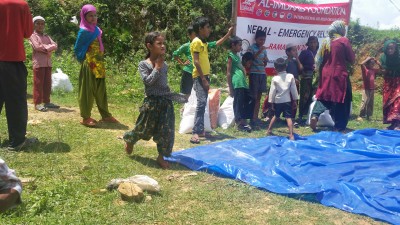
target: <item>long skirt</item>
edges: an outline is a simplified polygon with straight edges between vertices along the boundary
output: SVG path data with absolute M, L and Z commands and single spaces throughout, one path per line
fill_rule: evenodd
M 396 122 L 400 122 L 400 77 L 384 77 L 383 96 L 383 123 L 387 124 Z
M 135 144 L 139 140 L 150 140 L 153 136 L 153 141 L 157 143 L 157 149 L 159 154 L 165 156 L 170 156 L 173 148 L 175 135 L 174 131 L 175 127 L 175 120 L 174 109 L 172 101 L 164 97 L 160 96 L 149 96 L 144 99 L 142 106 L 139 108 L 140 113 L 137 119 L 135 126 L 132 130 L 125 133 L 123 138 L 125 142 Z

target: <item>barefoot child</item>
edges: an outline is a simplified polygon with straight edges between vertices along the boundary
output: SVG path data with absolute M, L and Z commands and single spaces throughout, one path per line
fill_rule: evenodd
M 75 54 L 81 65 L 79 80 L 79 95 L 78 97 L 81 117 L 84 119 L 79 123 L 90 128 L 96 126 L 97 121 L 91 118 L 91 111 L 95 100 L 102 118 L 99 122 L 118 123 L 118 121 L 110 114 L 108 107 L 105 78 L 104 49 L 101 37 L 102 35 L 102 30 L 97 26 L 97 17 L 96 8 L 92 5 L 83 5 L 80 15 L 81 18 L 80 27 L 74 49 Z
M 235 118 L 238 130 L 243 131 L 251 132 L 252 130 L 250 126 L 247 123 L 246 119 L 252 119 L 254 106 L 254 100 L 250 95 L 246 79 L 246 73 L 245 69 L 242 64 L 240 58 L 238 54 L 242 49 L 242 39 L 236 36 L 230 37 L 230 48 L 231 50 L 228 55 L 227 64 L 227 80 L 229 88 L 229 92 L 230 96 L 234 98 L 233 106 Z M 246 63 L 252 59 L 248 59 L 249 55 L 246 55 Z M 248 52 L 247 54 L 252 54 Z M 245 58 L 245 56 L 242 57 Z
M 139 62 L 139 72 L 145 86 L 145 90 L 146 96 L 139 110 L 140 112 L 133 130 L 125 133 L 123 138 L 125 142 L 125 150 L 127 154 L 131 154 L 133 150 L 133 146 L 139 139 L 148 140 L 153 137 L 153 141 L 157 143 L 158 156 L 156 161 L 162 169 L 168 169 L 169 165 L 164 159 L 164 156 L 170 156 L 173 148 L 175 135 L 174 131 L 175 121 L 174 110 L 172 100 L 176 100 L 180 102 L 186 102 L 185 96 L 171 93 L 168 83 L 167 75 L 168 67 L 164 59 L 166 50 L 164 42 L 164 37 L 158 31 L 148 33 L 145 39 L 145 43 L 148 53 L 145 60 Z
M 50 102 L 51 86 L 51 80 L 52 62 L 51 57 L 52 53 L 58 48 L 57 44 L 46 34 L 44 34 L 45 24 L 45 20 L 42 16 L 37 16 L 33 18 L 34 28 L 34 32 L 29 39 L 29 41 L 33 49 L 32 55 L 33 73 L 33 96 L 34 106 L 36 110 L 44 112 L 49 108 L 59 108 L 59 106 L 54 104 Z
M 289 139 L 294 140 L 293 130 L 292 111 L 292 103 L 291 96 L 295 105 L 299 98 L 296 86 L 295 79 L 293 75 L 286 72 L 286 61 L 282 58 L 278 58 L 274 64 L 276 70 L 278 74 L 274 76 L 271 82 L 271 86 L 269 94 L 269 102 L 272 103 L 273 110 L 275 110 L 275 114 L 271 121 L 267 130 L 267 135 L 272 135 L 272 127 L 277 117 L 279 118 L 282 111 L 286 119 L 289 130 Z

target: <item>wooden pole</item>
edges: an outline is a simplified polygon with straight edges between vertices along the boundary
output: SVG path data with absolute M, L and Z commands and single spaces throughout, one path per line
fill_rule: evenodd
M 353 0 L 349 0 L 350 8 L 349 22 L 348 25 L 350 24 L 351 16 L 352 8 Z
M 232 26 L 234 26 L 234 28 L 232 34 L 235 35 L 236 35 L 237 19 L 237 4 L 238 0 L 232 0 L 232 16 L 231 20 L 232 22 Z

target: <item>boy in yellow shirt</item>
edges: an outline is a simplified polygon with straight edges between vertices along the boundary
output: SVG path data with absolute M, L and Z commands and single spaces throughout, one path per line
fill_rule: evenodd
M 193 39 L 190 45 L 190 50 L 193 61 L 194 68 L 192 73 L 193 81 L 193 87 L 196 93 L 197 100 L 197 104 L 195 116 L 194 125 L 192 133 L 193 135 L 189 142 L 196 144 L 200 144 L 199 135 L 205 135 L 204 130 L 204 116 L 208 95 L 209 86 L 210 64 L 208 54 L 208 50 L 209 44 L 205 41 L 209 36 L 211 32 L 210 22 L 208 18 L 204 17 L 200 17 L 195 19 L 193 26 L 194 31 L 196 34 L 196 38 Z M 228 30 L 227 34 L 216 42 L 216 45 L 221 45 L 224 41 L 228 39 L 231 34 L 233 30 L 233 26 Z

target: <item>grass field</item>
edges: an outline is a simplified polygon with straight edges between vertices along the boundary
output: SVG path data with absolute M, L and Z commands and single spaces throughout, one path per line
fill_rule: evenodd
M 125 155 L 120 137 L 126 130 L 131 129 L 138 114 L 138 108 L 143 95 L 143 88 L 136 72 L 135 63 L 121 69 L 112 67 L 109 71 L 113 74 L 107 78 L 110 106 L 110 110 L 116 118 L 120 120 L 121 125 L 109 125 L 105 124 L 93 129 L 87 128 L 79 124 L 79 111 L 77 107 L 76 90 L 71 93 L 56 93 L 52 95 L 53 102 L 61 105 L 62 109 L 43 113 L 33 110 L 33 106 L 29 104 L 29 115 L 28 136 L 39 137 L 40 143 L 32 148 L 22 152 L 10 152 L 1 147 L 0 155 L 10 167 L 16 170 L 19 177 L 30 178 L 34 180 L 25 185 L 23 195 L 23 204 L 16 208 L 0 216 L 0 224 L 336 224 L 378 224 L 382 223 L 364 216 L 352 214 L 307 200 L 306 196 L 298 198 L 293 198 L 264 191 L 234 180 L 221 178 L 210 174 L 199 172 L 193 176 L 183 176 L 192 172 L 186 168 L 173 163 L 171 170 L 162 170 L 154 163 L 157 154 L 154 142 L 139 141 L 135 147 L 133 156 Z M 147 175 L 157 180 L 163 189 L 158 195 L 145 194 L 151 196 L 152 200 L 142 203 L 126 203 L 121 201 L 117 191 L 103 191 L 109 181 L 114 178 L 124 178 L 139 174 Z M 351 129 L 360 129 L 368 127 L 385 128 L 382 123 L 381 98 L 379 92 L 375 96 L 375 113 L 371 121 L 359 122 L 355 120 L 362 95 L 359 91 L 355 91 L 354 96 L 352 119 L 347 127 Z M 265 136 L 265 130 L 256 131 L 249 134 L 237 131 L 233 127 L 226 130 L 218 129 L 218 141 L 234 138 Z M 55 63 L 54 69 L 59 66 L 70 75 L 76 89 L 78 65 L 61 57 Z M 174 151 L 194 147 L 189 142 L 190 134 L 176 134 Z M 2 147 L 6 146 L 7 132 L 5 115 L 0 116 L 0 142 Z M 177 69 L 172 69 L 170 79 L 173 89 L 177 90 L 179 77 Z M 312 135 L 311 130 L 307 127 L 301 127 L 294 131 L 301 135 Z M 282 124 L 274 130 L 279 135 L 287 135 L 287 128 Z M 180 121 L 179 112 L 180 105 L 176 105 L 176 128 Z M 94 119 L 100 119 L 96 108 L 93 113 Z M 170 179 L 171 175 L 182 178 Z M 29 94 L 32 88 L 29 84 Z M 202 144 L 210 143 L 204 140 Z

